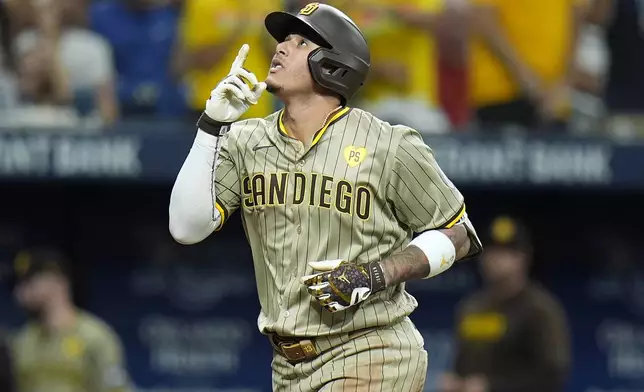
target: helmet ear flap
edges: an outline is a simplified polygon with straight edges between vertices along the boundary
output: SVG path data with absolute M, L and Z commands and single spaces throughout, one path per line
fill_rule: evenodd
M 364 83 L 364 76 L 366 76 L 366 69 L 361 69 L 369 67 L 352 56 L 340 54 L 328 49 L 320 47 L 311 52 L 308 57 L 308 63 L 309 69 L 314 80 L 317 84 L 341 96 L 343 105 L 347 102 Z

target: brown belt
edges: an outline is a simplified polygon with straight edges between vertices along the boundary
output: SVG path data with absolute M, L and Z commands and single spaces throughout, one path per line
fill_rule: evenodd
M 334 347 L 341 345 L 351 340 L 365 335 L 377 329 L 379 327 L 369 327 L 363 329 L 341 334 L 329 336 L 318 337 L 315 341 L 311 339 L 292 337 L 286 338 L 273 333 L 268 334 L 271 343 L 275 350 L 293 364 L 318 357 L 323 352 Z
M 299 340 L 295 339 L 289 339 L 283 338 L 275 334 L 269 335 L 272 346 L 291 363 L 297 363 L 306 360 L 312 359 L 316 357 L 320 354 L 312 340 L 308 339 L 303 339 Z

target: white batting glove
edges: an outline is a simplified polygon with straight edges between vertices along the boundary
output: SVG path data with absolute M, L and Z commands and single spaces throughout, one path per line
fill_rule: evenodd
M 244 44 L 241 48 L 233 64 L 229 73 L 212 91 L 210 97 L 206 103 L 206 107 L 205 112 L 207 116 L 216 121 L 226 123 L 230 123 L 239 119 L 248 109 L 252 105 L 256 104 L 262 94 L 266 89 L 266 83 L 258 81 L 255 75 L 251 72 L 243 68 L 243 66 L 249 52 L 250 48 L 248 44 Z M 252 87 L 247 86 L 248 82 Z

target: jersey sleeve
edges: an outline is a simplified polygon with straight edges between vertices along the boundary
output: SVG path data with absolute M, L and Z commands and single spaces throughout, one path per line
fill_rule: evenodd
M 215 206 L 221 215 L 219 227 L 215 230 L 219 230 L 234 211 L 239 207 L 241 200 L 241 192 L 239 176 L 237 170 L 235 161 L 234 161 L 229 147 L 232 145 L 230 132 L 223 137 L 221 148 L 216 162 L 215 175 Z
M 400 223 L 410 228 L 417 233 L 435 229 L 450 228 L 464 216 L 465 208 L 463 196 L 442 171 L 436 161 L 433 152 L 424 142 L 420 134 L 412 129 L 404 128 L 394 159 L 393 168 L 387 190 L 387 196 L 393 206 L 394 211 Z
M 537 361 L 535 361 L 535 367 L 540 366 L 547 371 L 551 371 L 561 376 L 561 382 L 565 379 L 565 373 L 567 373 L 571 366 L 570 339 L 570 333 L 567 319 L 564 308 L 554 297 L 548 295 L 537 302 L 537 307 L 532 325 L 533 331 L 535 338 L 531 340 Z
M 123 355 L 123 349 L 120 341 L 115 332 L 108 329 L 100 331 L 100 332 L 90 346 L 90 350 L 89 372 L 96 388 L 96 392 L 129 392 L 133 391 L 125 366 Z

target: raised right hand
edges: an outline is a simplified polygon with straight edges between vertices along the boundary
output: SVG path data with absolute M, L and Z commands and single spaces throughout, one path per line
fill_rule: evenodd
M 207 116 L 214 120 L 219 122 L 230 123 L 239 119 L 248 109 L 252 105 L 257 103 L 261 95 L 266 90 L 266 83 L 258 81 L 255 75 L 249 71 L 243 68 L 244 63 L 250 50 L 249 45 L 245 44 L 241 47 L 229 73 L 212 91 L 210 97 L 206 103 L 206 107 L 205 112 Z

